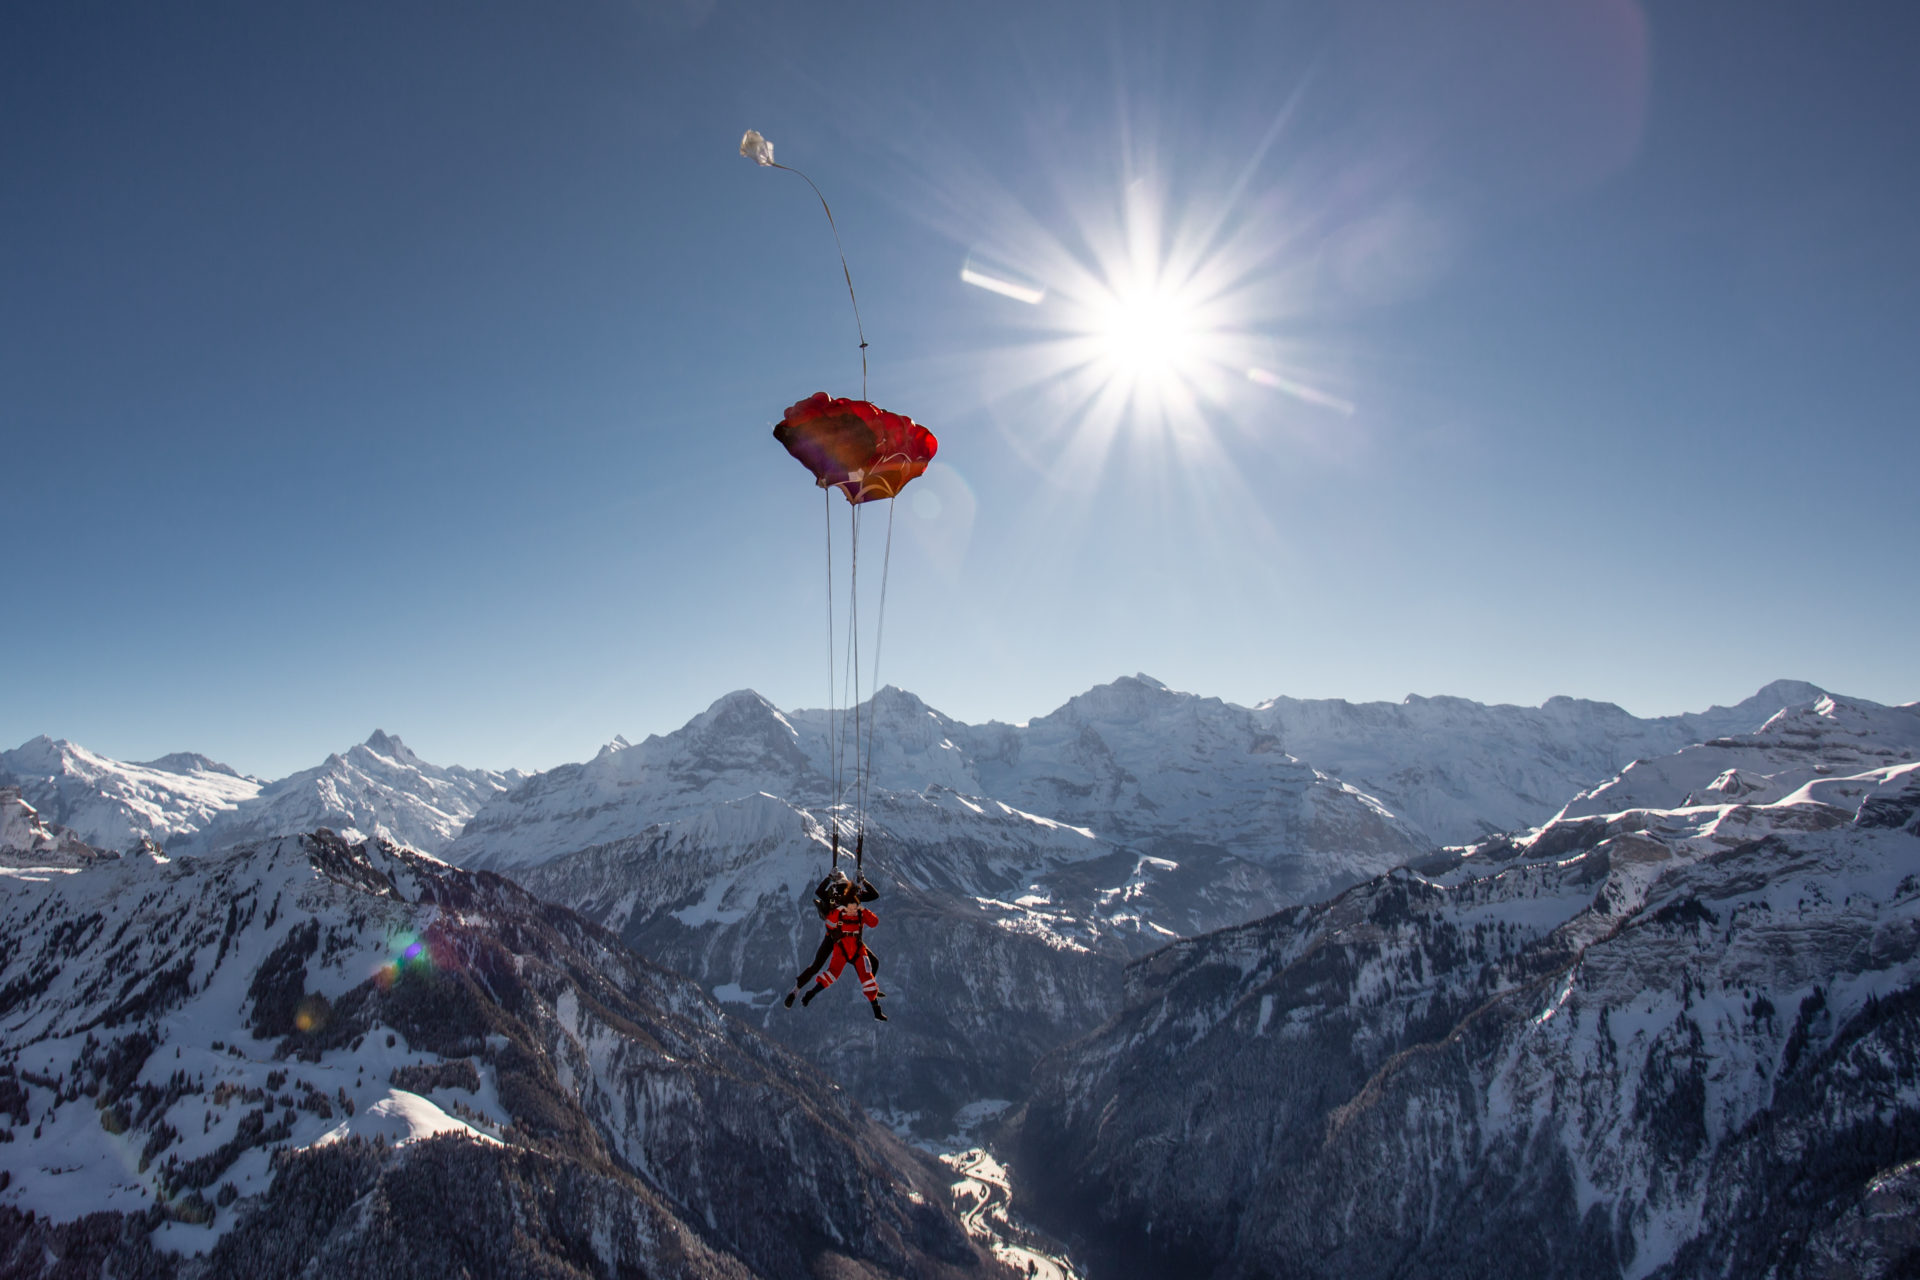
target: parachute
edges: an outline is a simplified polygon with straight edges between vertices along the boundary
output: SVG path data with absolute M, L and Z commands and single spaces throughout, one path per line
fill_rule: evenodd
M 772 432 L 778 442 L 811 473 L 827 500 L 827 581 L 829 716 L 832 759 L 832 802 L 829 817 L 831 869 L 838 871 L 843 823 L 852 834 L 856 875 L 863 873 L 874 726 L 869 715 L 863 727 L 859 692 L 864 678 L 868 688 L 875 688 L 884 629 L 887 575 L 891 557 L 893 500 L 907 484 L 924 473 L 939 446 L 934 434 L 910 418 L 880 408 L 867 399 L 868 347 L 849 268 L 830 206 L 816 184 L 801 171 L 775 161 L 773 144 L 755 130 L 747 130 L 740 144 L 740 155 L 763 167 L 786 170 L 805 180 L 819 200 L 834 235 L 855 320 L 862 371 L 861 399 L 835 398 L 821 391 L 789 407 Z M 880 499 L 888 501 L 887 532 L 882 564 L 878 618 L 873 633 L 872 664 L 863 672 L 860 658 L 859 559 L 862 505 Z M 847 581 L 846 690 L 851 704 L 842 710 L 835 687 L 836 653 L 831 490 L 838 489 L 850 506 L 848 540 L 852 555 Z
M 906 484 L 923 473 L 938 449 L 937 437 L 909 418 L 879 408 L 870 401 L 832 398 L 822 391 L 790 407 L 772 432 L 777 440 L 814 475 L 818 488 L 839 488 L 851 505 L 896 496 Z

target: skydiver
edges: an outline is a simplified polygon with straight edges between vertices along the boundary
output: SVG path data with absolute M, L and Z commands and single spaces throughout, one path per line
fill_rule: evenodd
M 836 867 L 830 875 L 819 883 L 814 891 L 813 904 L 822 922 L 826 923 L 831 912 L 838 906 L 842 896 L 847 890 L 856 890 L 858 902 L 874 901 L 879 896 L 876 888 L 862 875 L 856 887 L 843 872 Z M 828 963 L 838 936 L 837 932 L 830 923 L 810 965 L 797 976 L 795 988 L 785 997 L 785 1006 L 791 1008 L 796 995 Z M 866 956 L 870 971 L 878 977 L 878 957 L 868 947 Z
M 853 965 L 876 1020 L 888 1020 L 879 1002 L 882 996 L 869 961 L 870 954 L 864 944 L 863 929 L 878 926 L 877 916 L 862 904 L 877 897 L 877 891 L 863 878 L 858 886 L 842 878 L 838 890 L 838 901 L 827 914 L 827 969 L 815 977 L 814 984 L 800 997 L 803 1007 L 834 982 L 848 963 Z M 791 1008 L 794 993 L 788 994 L 785 1004 Z M 796 992 L 808 976 L 802 973 Z

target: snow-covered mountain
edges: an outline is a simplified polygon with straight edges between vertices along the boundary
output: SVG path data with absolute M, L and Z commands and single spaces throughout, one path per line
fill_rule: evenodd
M 1434 852 L 1436 844 L 1352 780 L 1335 778 L 1281 749 L 1283 731 L 1322 743 L 1374 744 L 1345 762 L 1412 761 L 1459 786 L 1458 802 L 1541 820 L 1643 750 L 1666 748 L 1686 732 L 1767 719 L 1779 699 L 1817 690 L 1781 682 L 1738 707 L 1662 722 L 1639 721 L 1616 708 L 1558 700 L 1537 711 L 1435 699 L 1341 719 L 1324 704 L 1270 704 L 1254 710 L 1178 692 L 1140 675 L 1099 687 L 1024 725 L 964 725 L 901 690 L 885 689 L 860 715 L 874 730 L 868 848 L 886 894 L 875 944 L 888 966 L 884 987 L 898 994 L 885 1062 L 854 1049 L 831 1021 L 788 1013 L 777 1002 L 820 935 L 805 899 L 826 868 L 832 767 L 830 720 L 820 711 L 782 712 L 754 693 L 731 693 L 676 733 L 606 747 L 593 760 L 540 775 L 484 807 L 446 854 L 464 865 L 496 869 L 618 931 L 632 946 L 692 976 L 779 1036 L 932 1135 L 947 1134 L 952 1115 L 981 1098 L 1013 1097 L 1038 1054 L 1092 1028 L 1117 1008 L 1119 965 L 1158 946 L 1319 898 Z
M 1868 745 L 1856 737 L 1831 745 L 1831 771 L 1763 804 L 1722 802 L 1561 818 L 1536 831 L 1375 879 L 1330 901 L 1173 945 L 1128 967 L 1124 1010 L 1096 1034 L 1049 1057 L 1011 1134 L 1023 1198 L 1095 1250 L 1097 1275 L 1619 1277 L 1908 1275 L 1920 1258 L 1920 762 L 1877 763 L 1850 775 L 1839 762 Z
M 515 787 L 529 776 L 518 770 L 497 772 L 453 766 L 441 767 L 423 761 L 397 737 L 377 729 L 367 740 L 317 766 L 263 786 L 253 798 L 215 816 L 186 847 L 201 851 L 325 826 L 352 840 L 376 837 L 434 854 L 446 849 L 468 820 L 488 801 Z
M 865 1018 L 864 1010 L 788 1012 L 779 1002 L 820 938 L 820 924 L 804 903 L 831 863 L 832 734 L 823 712 L 782 713 L 754 693 L 729 694 L 682 730 L 541 775 L 485 807 L 447 853 L 465 866 L 504 869 L 532 889 L 615 929 L 635 948 L 685 972 L 926 1135 L 950 1135 L 958 1112 L 983 1099 L 1014 1096 L 1040 1052 L 1091 1029 L 1113 1010 L 1122 960 L 1181 936 L 1230 924 L 1336 889 L 1431 851 L 1428 843 L 1372 798 L 1279 752 L 1248 711 L 1132 678 L 1096 689 L 1026 726 L 962 726 L 901 691 L 887 689 L 859 714 L 877 717 L 865 853 L 884 894 L 875 941 L 895 1003 L 884 1059 L 847 1039 L 842 1014 Z
M 102 849 L 128 849 L 145 838 L 173 852 L 204 852 L 236 843 L 327 827 L 355 839 L 375 835 L 432 853 L 444 849 L 484 801 L 524 781 L 526 774 L 437 766 L 422 761 L 395 736 L 377 730 L 367 740 L 311 769 L 268 784 L 199 755 L 182 751 L 138 765 L 116 761 L 69 742 L 41 737 L 0 755 L 0 784 L 17 786 L 46 819 L 71 828 L 87 843 Z
M 828 865 L 827 831 L 812 813 L 760 794 L 513 874 L 537 895 L 568 903 L 614 930 L 636 951 L 695 978 L 742 1018 L 809 1055 L 867 1105 L 933 1138 L 955 1133 L 956 1113 L 979 1100 L 1018 1097 L 1039 1054 L 1097 1026 L 1114 1010 L 1122 959 L 1173 936 L 1141 925 L 1137 905 L 1097 887 L 1124 879 L 1138 861 L 1088 832 L 943 789 L 919 795 L 886 792 L 868 840 L 887 855 L 868 866 L 881 885 L 880 926 L 869 934 L 890 1010 L 882 1049 L 856 985 L 849 980 L 811 1008 L 786 1009 L 780 1002 L 823 934 L 806 900 Z
M 145 837 L 163 845 L 194 836 L 218 815 L 256 797 L 263 784 L 257 779 L 240 775 L 230 768 L 193 753 L 175 753 L 148 763 L 127 763 L 101 756 L 73 743 L 42 736 L 0 754 L 0 785 L 15 785 L 45 820 L 71 828 L 85 842 L 101 849 L 126 849 Z
M 0 861 L 16 862 L 33 865 L 41 860 L 51 858 L 64 863 L 79 863 L 96 856 L 96 852 L 67 827 L 46 822 L 31 805 L 24 801 L 17 786 L 0 786 Z
M 1817 778 L 1856 773 L 1920 758 L 1920 703 L 1893 707 L 1825 695 L 1777 712 L 1753 732 L 1713 737 L 1664 756 L 1638 760 L 1614 777 L 1573 797 L 1559 816 L 1572 818 L 1636 808 L 1675 808 L 1741 801 L 1758 804 L 1778 800 Z
M 860 711 L 875 723 L 871 783 L 874 793 L 918 794 L 935 787 L 1087 828 L 1111 843 L 1211 848 L 1284 870 L 1307 890 L 1351 882 L 1359 874 L 1342 860 L 1413 856 L 1429 843 L 1371 797 L 1284 754 L 1247 709 L 1174 691 L 1143 676 L 1096 688 L 1030 724 L 967 726 L 943 716 L 912 695 L 889 686 Z M 832 722 L 824 711 L 782 712 L 755 693 L 730 693 L 680 730 L 630 746 L 615 742 L 590 761 L 542 773 L 483 807 L 446 853 L 460 865 L 496 869 L 526 867 L 708 810 L 717 804 L 765 793 L 811 809 L 828 806 L 833 794 Z
M 1665 755 L 1692 744 L 1752 731 L 1781 709 L 1815 701 L 1826 692 L 1805 682 L 1781 680 L 1734 706 L 1668 717 L 1637 718 L 1614 704 L 1556 696 L 1538 707 L 1481 704 L 1464 698 L 1411 696 L 1399 703 L 1273 698 L 1255 708 L 1256 715 L 1284 750 L 1368 792 L 1442 844 L 1463 844 L 1497 832 L 1525 829 L 1546 820 L 1573 794 L 1613 775 L 1637 759 Z
M 379 840 L 350 843 L 325 830 L 193 858 L 48 850 L 0 867 L 0 1274 L 183 1277 L 479 1275 L 773 1277 L 1000 1274 L 965 1234 L 946 1193 L 952 1175 L 869 1120 L 843 1091 L 722 1012 L 696 985 L 638 958 L 597 927 L 494 876 L 477 876 Z

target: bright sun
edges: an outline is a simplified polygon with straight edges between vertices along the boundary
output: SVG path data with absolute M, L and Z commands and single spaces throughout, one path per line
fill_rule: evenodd
M 1141 458 L 1177 457 L 1192 472 L 1223 463 L 1229 434 L 1256 436 L 1299 416 L 1276 412 L 1275 392 L 1312 411 L 1352 416 L 1354 405 L 1320 384 L 1309 347 L 1279 331 L 1298 324 L 1302 297 L 1292 286 L 1306 268 L 1284 249 L 1290 236 L 1242 198 L 1246 175 L 1219 197 L 1195 189 L 1183 200 L 1161 183 L 1135 178 L 1108 204 L 1095 196 L 1070 210 L 1068 234 L 1015 213 L 999 246 L 970 252 L 960 271 L 962 282 L 1031 309 L 1030 319 L 1015 322 L 1025 333 L 997 350 L 1006 357 L 999 380 L 1009 395 L 1035 395 L 1032 427 L 1017 438 L 1023 454 L 1063 475 L 1098 475 L 1115 445 L 1138 446 Z
M 1110 377 L 1128 385 L 1165 391 L 1191 375 L 1193 362 L 1204 346 L 1204 328 L 1194 310 L 1175 293 L 1151 285 L 1122 287 L 1091 306 L 1090 327 Z

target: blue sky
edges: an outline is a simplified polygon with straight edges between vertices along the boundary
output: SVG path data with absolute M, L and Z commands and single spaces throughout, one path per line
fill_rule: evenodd
M 1024 719 L 1121 673 L 1227 698 L 1441 694 L 1530 704 L 1563 692 L 1659 714 L 1735 700 L 1782 676 L 1890 702 L 1919 698 L 1914 339 L 1920 328 L 1920 87 L 1909 73 L 1910 5 L 1643 7 L 1628 0 L 1398 4 L 412 3 L 315 6 L 10 4 L 0 22 L 0 421 L 11 622 L 0 635 L 0 745 L 46 732 L 128 759 L 193 748 L 274 777 L 386 727 L 435 761 L 541 768 L 679 724 L 725 691 L 752 686 L 786 707 L 824 704 L 827 672 L 821 496 L 768 434 L 786 406 L 817 390 L 860 393 L 852 320 L 825 220 L 800 179 L 738 158 L 740 132 L 756 127 L 834 201 L 872 347 L 871 397 L 936 431 L 941 456 L 898 504 L 881 675 L 964 720 Z M 1033 305 L 961 281 L 966 267 L 1046 294 Z M 869 569 L 886 520 L 866 508 Z

